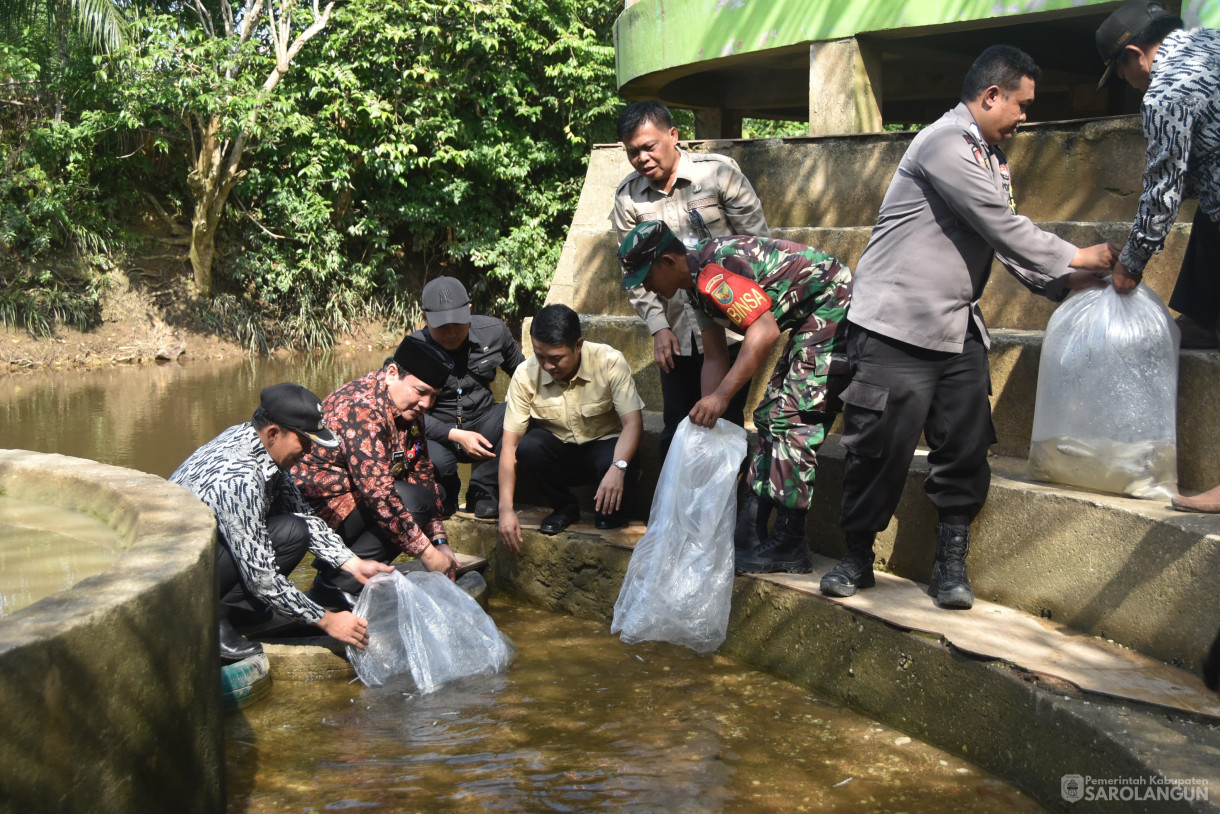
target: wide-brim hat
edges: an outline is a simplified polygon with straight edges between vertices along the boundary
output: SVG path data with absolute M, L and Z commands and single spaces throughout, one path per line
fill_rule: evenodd
M 1096 31 L 1095 40 L 1098 51 L 1105 65 L 1105 70 L 1097 86 L 1099 90 L 1110 81 L 1119 58 L 1127 44 L 1137 37 L 1156 19 L 1170 15 L 1161 4 L 1152 0 L 1128 0 L 1108 17 Z

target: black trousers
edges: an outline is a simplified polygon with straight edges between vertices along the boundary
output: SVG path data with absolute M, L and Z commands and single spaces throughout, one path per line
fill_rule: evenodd
M 1206 215 L 1200 207 L 1194 216 L 1191 233 L 1174 290 L 1169 302 L 1169 307 L 1189 317 L 1202 326 L 1220 331 L 1220 226 Z
M 968 334 L 962 353 L 929 351 L 850 325 L 847 343 L 849 364 L 854 378 L 841 397 L 845 403 L 843 445 L 847 449 L 841 523 L 844 533 L 872 533 L 884 530 L 898 505 L 921 430 L 929 447 L 930 472 L 924 488 L 943 522 L 968 524 L 985 503 L 991 477 L 986 451 L 996 441 L 989 404 L 990 379 L 986 347 L 973 331 Z
M 599 483 L 613 463 L 617 437 L 600 439 L 582 444 L 564 443 L 548 430 L 540 427 L 531 427 L 521 439 L 517 453 L 517 471 L 531 478 L 543 494 L 552 510 L 579 504 L 569 487 L 575 485 Z M 624 486 L 624 504 L 635 480 L 636 471 L 634 462 L 630 462 Z
M 701 375 L 704 356 L 698 352 L 689 356 L 674 356 L 672 371 L 659 370 L 663 402 L 663 429 L 659 441 L 661 460 L 665 458 L 677 428 L 701 397 Z M 744 408 L 749 395 L 749 384 L 738 391 L 730 402 L 723 417 L 728 421 L 739 426 L 744 426 Z M 729 347 L 730 365 L 735 361 L 740 350 L 740 342 Z
M 487 496 L 498 500 L 498 470 L 506 403 L 500 402 L 482 415 L 472 420 L 465 420 L 460 429 L 478 432 L 493 444 L 494 458 L 473 465 L 467 497 L 468 504 L 480 496 Z M 474 463 L 459 445 L 450 441 L 437 441 L 428 439 L 428 450 L 440 483 L 447 495 L 447 512 L 450 505 L 456 509 L 460 494 L 461 483 L 458 471 L 458 463 Z
M 388 564 L 394 561 L 404 551 L 385 536 L 380 526 L 361 504 L 343 522 L 337 532 L 354 555 L 363 559 L 372 560 Z M 422 528 L 435 516 L 436 507 L 434 493 L 426 487 L 401 481 L 395 481 L 395 488 L 406 509 Z M 314 582 L 321 590 L 335 588 L 354 595 L 359 593 L 363 586 L 356 578 L 347 572 L 316 559 L 313 565 L 319 572 Z
M 221 543 L 217 548 L 217 578 L 220 600 L 219 613 L 222 618 L 228 618 L 236 627 L 255 624 L 268 620 L 271 616 L 271 609 L 241 581 L 239 572 L 227 541 L 222 536 Z M 306 555 L 310 538 L 308 524 L 295 514 L 269 516 L 266 523 L 273 550 L 278 573 L 285 576 L 292 572 Z

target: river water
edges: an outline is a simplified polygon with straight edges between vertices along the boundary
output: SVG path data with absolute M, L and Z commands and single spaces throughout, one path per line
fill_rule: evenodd
M 119 366 L 97 369 L 0 374 L 0 448 L 19 448 L 81 457 L 168 477 L 186 457 L 225 428 L 249 419 L 257 405 L 262 387 L 293 380 L 323 397 L 341 384 L 379 367 L 389 351 L 361 348 L 314 356 L 293 356 L 285 359 L 239 358 L 212 363 Z
M 504 676 L 474 680 L 423 698 L 341 682 L 277 683 L 268 699 L 226 720 L 229 806 L 232 812 L 332 811 L 336 810 L 443 811 L 787 812 L 792 811 L 1025 812 L 1042 810 L 1021 790 L 945 752 L 809 695 L 799 688 L 717 656 L 702 657 L 680 647 L 651 643 L 627 647 L 608 633 L 608 626 L 494 599 L 492 615 L 517 646 L 519 656 Z M 218 363 L 22 373 L 0 376 L 0 446 L 61 453 L 167 476 L 194 450 L 226 427 L 250 418 L 262 387 L 282 381 L 299 381 L 320 396 L 380 365 L 387 352 L 367 348 L 314 357 L 227 360 Z
M 796 686 L 716 656 L 700 656 L 685 648 L 653 642 L 628 647 L 608 633 L 608 626 L 493 597 L 490 614 L 517 647 L 517 657 L 504 675 L 470 680 L 423 697 L 348 682 L 276 682 L 267 700 L 226 719 L 229 811 L 254 813 L 352 810 L 443 812 L 828 812 L 1042 812 L 1035 800 L 1010 784 L 950 754 L 811 695 Z

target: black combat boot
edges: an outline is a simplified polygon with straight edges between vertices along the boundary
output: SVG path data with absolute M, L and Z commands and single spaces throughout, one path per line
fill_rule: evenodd
M 846 538 L 847 552 L 841 561 L 820 580 L 820 593 L 838 597 L 849 597 L 855 594 L 857 589 L 874 587 L 876 583 L 873 571 L 875 556 L 873 548 L 875 535 L 871 533 L 847 533 Z
M 738 550 L 735 555 L 735 570 L 739 573 L 769 573 L 773 572 L 810 573 L 812 569 L 812 559 L 805 537 L 805 512 L 778 506 L 775 525 L 770 534 L 755 549 L 748 551 Z
M 734 535 L 735 552 L 749 552 L 759 547 L 767 535 L 768 525 L 774 504 L 768 499 L 762 498 L 751 492 L 737 519 Z
M 937 524 L 937 550 L 928 591 L 941 608 L 968 609 L 973 605 L 974 595 L 968 581 L 966 560 L 969 550 L 969 526 L 943 523 Z

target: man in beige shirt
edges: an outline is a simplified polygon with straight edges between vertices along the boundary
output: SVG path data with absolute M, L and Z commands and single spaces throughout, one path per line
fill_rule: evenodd
M 618 118 L 618 135 L 635 170 L 619 184 L 611 219 L 620 243 L 632 228 L 643 221 L 662 220 L 691 250 L 700 239 L 738 235 L 768 237 L 770 232 L 756 191 L 731 158 L 716 154 L 689 153 L 678 148 L 678 132 L 666 107 L 658 102 L 639 102 L 628 106 Z M 654 357 L 660 370 L 664 412 L 664 428 L 659 442 L 663 459 L 679 423 L 701 398 L 702 341 L 689 300 L 683 294 L 667 299 L 638 287 L 631 291 L 630 302 L 647 325 L 654 342 Z M 748 386 L 738 391 L 725 414 L 725 419 L 742 426 Z M 740 336 L 732 332 L 729 336 L 734 360 Z
M 635 475 L 634 458 L 642 432 L 642 401 L 635 387 L 631 369 L 622 354 L 611 346 L 583 341 L 578 314 L 565 305 L 552 305 L 543 307 L 533 319 L 530 332 L 534 354 L 516 369 L 507 392 L 499 475 L 499 533 L 506 546 L 518 552 L 522 534 L 514 503 L 518 463 L 533 479 L 554 510 L 539 526 L 543 534 L 557 534 L 579 519 L 579 505 L 569 486 L 595 482 L 595 526 L 600 529 L 618 528 L 625 523 L 622 510 L 624 494 Z

